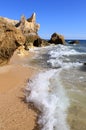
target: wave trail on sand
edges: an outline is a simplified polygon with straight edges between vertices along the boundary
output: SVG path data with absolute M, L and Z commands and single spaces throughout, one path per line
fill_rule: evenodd
M 67 116 L 67 110 L 69 105 L 69 101 L 67 97 L 64 89 L 62 85 L 61 84 L 59 76 L 61 69 L 50 69 L 52 70 L 45 71 L 38 74 L 32 81 L 33 82 L 28 83 L 26 90 L 30 91 L 30 95 L 28 97 L 26 94 L 26 98 L 28 102 L 33 102 L 36 107 L 40 110 L 42 114 L 39 119 L 38 122 L 39 124 L 43 126 L 42 129 L 43 130 L 69 130 L 69 127 L 66 120 Z

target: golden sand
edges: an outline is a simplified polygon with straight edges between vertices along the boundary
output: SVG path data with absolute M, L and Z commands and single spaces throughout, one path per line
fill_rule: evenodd
M 14 55 L 10 61 L 9 64 L 2 67 L 0 67 L 0 130 L 33 130 L 36 124 L 35 123 L 35 122 L 37 118 L 37 113 L 33 110 L 30 107 L 26 102 L 25 104 L 25 98 L 24 91 L 26 86 L 27 80 L 28 79 L 30 78 L 31 79 L 37 72 L 35 68 L 23 66 L 24 62 L 24 58 L 25 60 L 27 57 L 22 57 L 15 54 Z M 28 58 L 30 57 L 34 54 L 28 54 Z M 25 61 L 26 63 L 26 60 Z

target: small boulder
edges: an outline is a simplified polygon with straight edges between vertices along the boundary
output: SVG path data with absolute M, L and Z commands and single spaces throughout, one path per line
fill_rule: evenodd
M 68 44 L 79 44 L 79 41 L 77 40 L 73 40 L 68 42 L 70 43 Z
M 64 36 L 60 35 L 56 33 L 53 33 L 51 36 L 51 40 L 50 38 L 49 43 L 52 43 L 57 45 L 58 44 L 65 44 Z

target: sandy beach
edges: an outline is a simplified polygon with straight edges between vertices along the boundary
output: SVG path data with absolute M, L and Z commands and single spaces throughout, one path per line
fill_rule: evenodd
M 0 68 L 0 130 L 32 130 L 34 129 L 36 125 L 37 113 L 35 110 L 31 109 L 31 107 L 26 103 L 25 102 L 25 93 L 24 91 L 27 84 L 27 80 L 32 78 L 37 72 L 34 68 L 26 66 L 23 66 L 24 61 L 26 62 L 25 58 L 27 57 L 22 57 L 15 54 L 14 55 L 11 59 L 8 65 L 6 65 Z M 29 54 L 28 53 L 28 58 L 31 57 L 31 54 Z

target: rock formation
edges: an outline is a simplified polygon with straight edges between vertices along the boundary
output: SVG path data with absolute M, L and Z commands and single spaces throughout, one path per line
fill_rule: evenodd
M 0 21 L 0 65 L 2 62 L 2 65 L 4 61 L 8 61 L 12 55 L 13 53 L 16 49 L 17 48 L 25 43 L 25 38 L 20 30 L 19 30 L 14 26 L 11 24 L 10 24 L 5 20 L 1 18 Z
M 15 25 L 20 21 L 16 20 L 9 19 L 5 17 L 0 17 L 0 20 L 2 20 L 6 22 L 15 26 Z
M 34 12 L 31 17 L 27 19 L 24 17 L 26 16 L 22 16 L 20 20 L 21 21 L 9 19 L 4 17 L 0 17 L 1 20 L 6 22 L 15 26 L 22 31 L 22 33 L 26 36 L 33 34 L 31 35 L 37 35 L 38 33 L 39 27 L 40 29 L 40 24 L 37 24 L 36 21 L 36 15 Z
M 31 47 L 35 46 L 36 47 L 41 47 L 50 45 L 50 43 L 48 41 L 41 38 L 37 35 L 28 35 L 30 36 L 26 37 L 25 49 L 27 50 Z
M 35 45 L 33 45 L 33 44 L 35 40 L 36 40 L 40 37 L 37 35 L 31 35 L 33 34 L 26 36 L 25 49 L 27 50 Z
M 53 33 L 51 36 L 50 41 L 49 39 L 49 43 L 58 44 L 65 44 L 64 36 L 60 35 L 56 33 Z
M 24 45 L 26 50 L 29 50 L 28 46 L 33 46 L 34 41 L 38 38 L 39 38 L 38 33 L 38 31 L 40 27 L 40 25 L 36 23 L 36 15 L 34 12 L 31 17 L 27 19 L 26 20 L 25 16 L 22 16 L 20 21 L 8 19 L 9 18 L 0 17 L 0 64 L 4 62 L 4 61 L 8 61 L 12 55 L 13 53 L 16 49 L 17 48 L 20 46 Z M 21 46 L 20 48 L 22 48 Z
M 73 40 L 68 42 L 70 43 L 68 44 L 79 44 L 79 41 L 77 40 Z
M 51 45 L 48 43 L 49 42 L 41 38 L 37 38 L 34 42 L 33 45 L 37 47 L 41 47 Z
M 29 48 L 34 46 L 39 47 L 46 46 L 53 43 L 56 44 L 65 44 L 65 41 L 63 36 L 56 33 L 54 33 L 51 35 L 51 39 L 48 41 L 47 41 L 43 39 L 38 36 L 38 31 L 40 27 L 40 25 L 36 23 L 36 15 L 34 12 L 31 17 L 27 19 L 26 20 L 25 16 L 22 16 L 20 21 L 14 20 L 13 20 L 6 18 L 0 17 L 0 64 L 4 62 L 5 61 L 7 62 L 10 58 L 15 50 L 20 46 L 22 47 L 20 47 L 18 52 L 22 54 L 26 53 L 25 52 L 24 49 L 27 50 L 29 50 Z
M 36 14 L 34 12 L 31 17 L 26 20 L 29 22 L 36 23 Z
M 19 20 L 19 24 L 18 22 L 15 26 L 22 31 L 23 34 L 26 38 L 25 49 L 28 50 L 29 50 L 29 47 L 32 47 L 34 42 L 38 37 L 39 39 L 38 32 L 38 31 L 40 27 L 40 25 L 36 23 L 36 15 L 34 12 L 31 17 L 27 19 L 26 20 L 25 16 L 22 16 L 20 22 Z
M 38 24 L 36 24 L 36 16 L 34 12 L 31 17 L 27 19 L 26 20 L 25 16 L 22 16 L 20 22 L 16 24 L 16 27 L 21 30 L 24 35 L 27 36 L 32 34 L 33 35 L 37 35 L 38 29 L 39 31 L 40 25 Z

